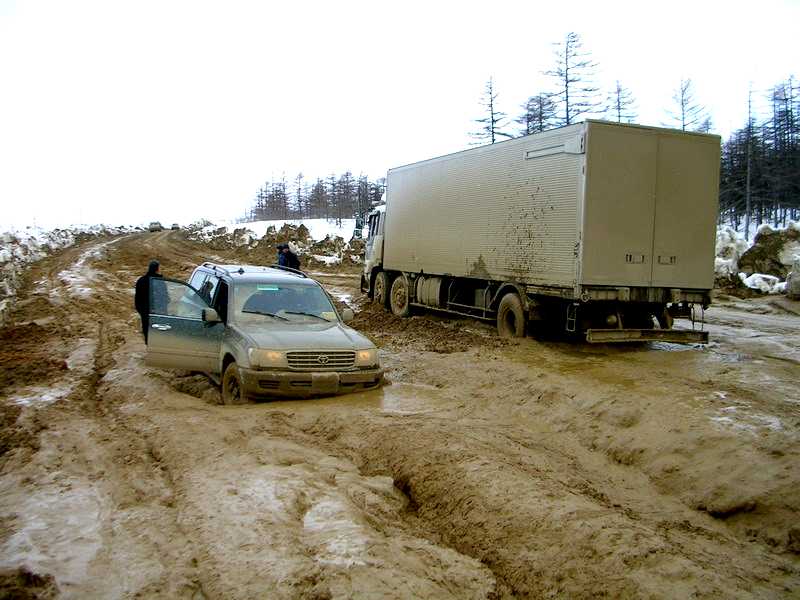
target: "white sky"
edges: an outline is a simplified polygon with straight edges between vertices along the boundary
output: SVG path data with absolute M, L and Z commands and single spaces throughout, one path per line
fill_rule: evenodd
M 769 87 L 797 73 L 800 1 L 542 2 L 326 1 L 85 0 L 0 0 L 0 228 L 33 223 L 55 227 L 77 222 L 127 224 L 156 220 L 187 223 L 198 218 L 232 218 L 243 214 L 265 178 L 303 171 L 309 178 L 351 170 L 379 178 L 387 168 L 466 148 L 486 78 L 494 75 L 501 110 L 515 117 L 526 97 L 551 88 L 541 72 L 553 66 L 553 43 L 575 30 L 598 64 L 598 83 L 608 88 L 617 78 L 636 95 L 640 123 L 661 125 L 681 76 L 693 79 L 697 100 L 710 110 L 717 132 L 726 135 L 745 121 L 748 86 L 752 85 L 758 104 Z

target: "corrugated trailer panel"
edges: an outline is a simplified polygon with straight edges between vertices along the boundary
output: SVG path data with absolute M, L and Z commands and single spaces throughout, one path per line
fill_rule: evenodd
M 583 159 L 581 143 L 584 128 L 582 124 L 462 152 L 390 170 L 388 174 L 384 265 L 386 269 L 501 280 L 514 280 L 524 283 L 573 287 L 576 279 L 576 245 L 578 241 L 579 206 L 583 187 Z

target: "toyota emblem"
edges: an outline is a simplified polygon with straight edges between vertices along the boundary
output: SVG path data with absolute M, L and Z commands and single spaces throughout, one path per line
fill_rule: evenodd
M 327 364 L 329 361 L 329 357 L 326 355 L 320 355 L 317 360 L 321 364 Z

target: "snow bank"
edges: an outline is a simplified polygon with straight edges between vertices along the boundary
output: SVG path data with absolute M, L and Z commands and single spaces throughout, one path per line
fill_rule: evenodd
M 344 264 L 352 265 L 361 263 L 361 254 L 363 250 L 363 240 L 354 239 L 355 219 L 344 219 L 339 225 L 335 220 L 317 219 L 304 219 L 302 220 L 273 220 L 242 223 L 224 222 L 222 224 L 202 223 L 189 228 L 189 238 L 203 243 L 216 250 L 233 250 L 241 254 L 240 259 L 244 260 L 259 261 L 266 264 L 274 260 L 275 248 L 278 243 L 288 243 L 293 252 L 300 256 L 303 264 L 314 263 L 324 264 L 329 267 Z
M 739 273 L 739 278 L 746 287 L 757 290 L 763 293 L 769 294 L 782 293 L 785 291 L 786 283 L 780 281 L 778 277 L 770 275 L 754 273 L 748 276 L 744 273 Z
M 738 266 L 739 257 L 748 249 L 749 245 L 742 234 L 737 232 L 729 227 L 722 227 L 717 229 L 716 243 L 715 272 L 717 279 L 729 279 L 737 276 L 739 271 Z
M 210 240 L 211 238 L 244 230 L 240 235 L 243 245 L 248 245 L 264 237 L 270 229 L 281 230 L 285 224 L 297 227 L 303 225 L 308 230 L 310 238 L 315 241 L 321 241 L 328 237 L 332 238 L 339 237 L 348 242 L 352 238 L 355 227 L 355 219 L 343 219 L 340 226 L 335 220 L 317 219 L 306 219 L 296 220 L 279 220 L 259 221 L 242 223 L 226 222 L 208 225 L 199 230 L 194 236 L 197 239 L 203 239 Z M 249 241 L 245 242 L 249 237 Z
M 767 293 L 782 293 L 793 294 L 793 286 L 786 283 L 791 277 L 792 265 L 800 261 L 800 223 L 790 221 L 785 228 L 775 228 L 765 223 L 758 227 L 751 243 L 747 242 L 742 234 L 729 227 L 718 227 L 716 241 L 715 274 L 717 286 L 726 286 L 742 284 L 752 289 Z
M 124 234 L 140 230 L 140 228 L 124 226 L 114 227 L 103 225 L 78 225 L 65 229 L 48 230 L 38 227 L 31 227 L 11 229 L 0 234 L 0 323 L 2 323 L 21 283 L 22 273 L 33 263 L 45 257 L 54 251 L 74 245 L 81 238 Z

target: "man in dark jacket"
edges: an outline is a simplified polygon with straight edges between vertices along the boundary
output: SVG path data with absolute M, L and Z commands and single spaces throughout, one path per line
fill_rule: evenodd
M 300 263 L 299 259 L 295 253 L 291 250 L 288 244 L 284 244 L 282 251 L 284 259 L 284 262 L 278 264 L 282 264 L 290 268 L 298 270 L 300 269 Z
M 280 266 L 287 266 L 286 260 L 286 256 L 284 253 L 284 248 L 289 246 L 285 244 L 281 243 L 277 245 L 277 264 Z
M 153 260 L 149 263 L 147 273 L 137 280 L 135 288 L 135 308 L 141 317 L 143 335 L 146 343 L 148 338 L 148 329 L 149 325 L 148 318 L 150 313 L 151 287 L 154 282 L 159 289 L 153 288 L 154 295 L 159 299 L 158 305 L 163 304 L 165 294 L 164 283 L 160 281 L 153 282 L 152 279 L 163 279 L 160 270 L 160 266 L 158 260 Z M 157 306 L 152 308 L 158 308 L 162 310 L 166 307 Z

